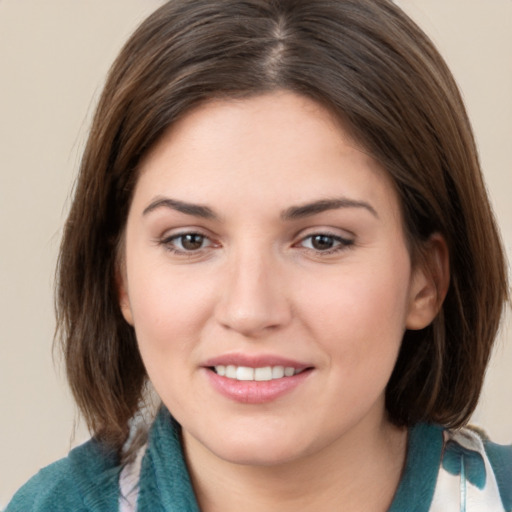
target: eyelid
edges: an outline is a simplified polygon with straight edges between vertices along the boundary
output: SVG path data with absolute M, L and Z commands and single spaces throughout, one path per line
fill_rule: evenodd
M 348 229 L 344 229 L 335 227 L 321 226 L 315 226 L 302 229 L 295 234 L 293 238 L 296 240 L 302 240 L 302 239 L 316 235 L 323 235 L 341 239 L 347 241 L 354 241 L 356 238 L 356 234 Z
M 204 233 L 198 230 L 188 230 L 184 231 L 181 231 L 176 233 L 168 234 L 170 235 L 165 235 L 160 238 L 163 240 L 167 240 L 167 241 L 175 239 L 186 236 L 187 235 L 195 235 L 204 237 L 206 239 L 210 239 L 210 237 Z
M 318 228 L 305 233 L 298 235 L 298 240 L 294 242 L 293 246 L 320 256 L 327 256 L 342 253 L 355 245 L 355 235 L 346 236 L 339 233 L 334 233 L 333 230 Z M 321 236 L 331 238 L 337 242 L 333 247 L 323 250 L 312 247 L 306 247 L 302 245 L 306 240 L 311 239 L 316 236 Z
M 192 257 L 201 255 L 210 248 L 219 247 L 220 244 L 216 243 L 213 237 L 203 229 L 195 227 L 182 227 L 175 230 L 169 230 L 155 240 L 156 244 L 164 247 L 164 249 L 175 255 L 185 257 Z M 172 242 L 188 235 L 196 235 L 202 237 L 209 242 L 207 246 L 198 248 L 197 250 L 191 250 L 181 249 Z
M 206 229 L 198 226 L 191 225 L 189 226 L 182 226 L 170 228 L 163 230 L 161 234 L 156 237 L 156 241 L 170 240 L 171 239 L 176 238 L 190 234 L 199 235 L 209 239 L 213 239 L 214 235 Z

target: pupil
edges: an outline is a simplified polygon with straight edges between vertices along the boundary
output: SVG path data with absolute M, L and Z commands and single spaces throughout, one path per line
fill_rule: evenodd
M 313 237 L 312 242 L 313 247 L 318 250 L 324 250 L 332 248 L 334 242 L 333 241 L 332 237 L 324 235 L 317 235 Z
M 183 236 L 182 241 L 182 245 L 184 249 L 191 250 L 195 250 L 201 248 L 201 246 L 203 242 L 203 236 L 198 234 L 188 234 Z

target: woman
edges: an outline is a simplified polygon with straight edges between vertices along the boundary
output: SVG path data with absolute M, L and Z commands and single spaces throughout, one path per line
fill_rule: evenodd
M 58 320 L 71 388 L 94 438 L 36 476 L 16 495 L 7 510 L 247 510 L 456 510 L 511 510 L 512 452 L 463 427 L 476 406 L 488 358 L 508 293 L 503 252 L 483 184 L 469 122 L 450 72 L 428 39 L 394 4 L 385 0 L 302 1 L 280 0 L 170 1 L 147 20 L 130 39 L 112 68 L 92 126 L 63 240 L 59 265 Z M 153 388 L 162 404 L 154 420 L 149 404 Z

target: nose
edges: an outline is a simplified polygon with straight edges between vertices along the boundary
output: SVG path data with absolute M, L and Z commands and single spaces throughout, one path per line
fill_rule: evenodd
M 225 288 L 220 292 L 221 298 L 217 306 L 216 316 L 219 323 L 226 329 L 235 331 L 249 338 L 257 338 L 263 336 L 267 333 L 286 326 L 290 322 L 292 315 L 292 310 L 285 290 L 283 273 L 279 267 L 279 262 L 273 260 L 260 254 L 240 254 L 227 263 L 226 278 L 223 282 Z

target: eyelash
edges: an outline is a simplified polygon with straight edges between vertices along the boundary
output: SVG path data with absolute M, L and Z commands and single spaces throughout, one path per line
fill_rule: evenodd
M 214 247 L 217 245 L 211 241 L 208 236 L 201 233 L 192 231 L 190 232 L 178 233 L 158 241 L 160 245 L 164 246 L 166 250 L 179 256 L 192 257 L 202 253 L 203 250 L 209 247 Z M 303 247 L 305 250 L 314 252 L 316 255 L 327 256 L 344 251 L 354 245 L 354 240 L 336 235 L 326 232 L 316 232 L 301 238 L 298 242 L 292 246 L 296 247 L 307 240 L 311 240 L 317 237 L 321 237 L 332 240 L 334 246 L 326 250 L 320 250 L 313 247 Z M 183 239 L 188 236 L 202 237 L 202 242 L 207 241 L 211 242 L 205 247 L 201 247 L 196 250 L 177 249 L 174 242 L 181 239 L 183 245 Z
M 316 254 L 322 256 L 327 256 L 341 252 L 345 250 L 354 245 L 354 240 L 352 239 L 346 238 L 326 232 L 317 232 L 308 235 L 302 238 L 299 243 L 303 243 L 307 240 L 312 240 L 316 237 L 320 237 L 332 240 L 332 241 L 337 244 L 333 247 L 326 250 L 322 250 L 316 249 L 312 247 L 305 247 L 303 248 L 309 251 L 312 251 Z
M 210 240 L 207 236 L 199 232 L 194 232 L 192 231 L 190 232 L 179 233 L 162 239 L 159 243 L 164 246 L 165 249 L 174 254 L 181 256 L 187 257 L 191 257 L 201 253 L 204 248 L 203 246 L 197 250 L 193 250 L 179 249 L 174 246 L 176 241 L 181 239 L 183 244 L 183 239 L 188 236 L 192 236 L 201 237 L 205 241 Z M 210 243 L 207 247 L 216 245 L 210 241 Z

